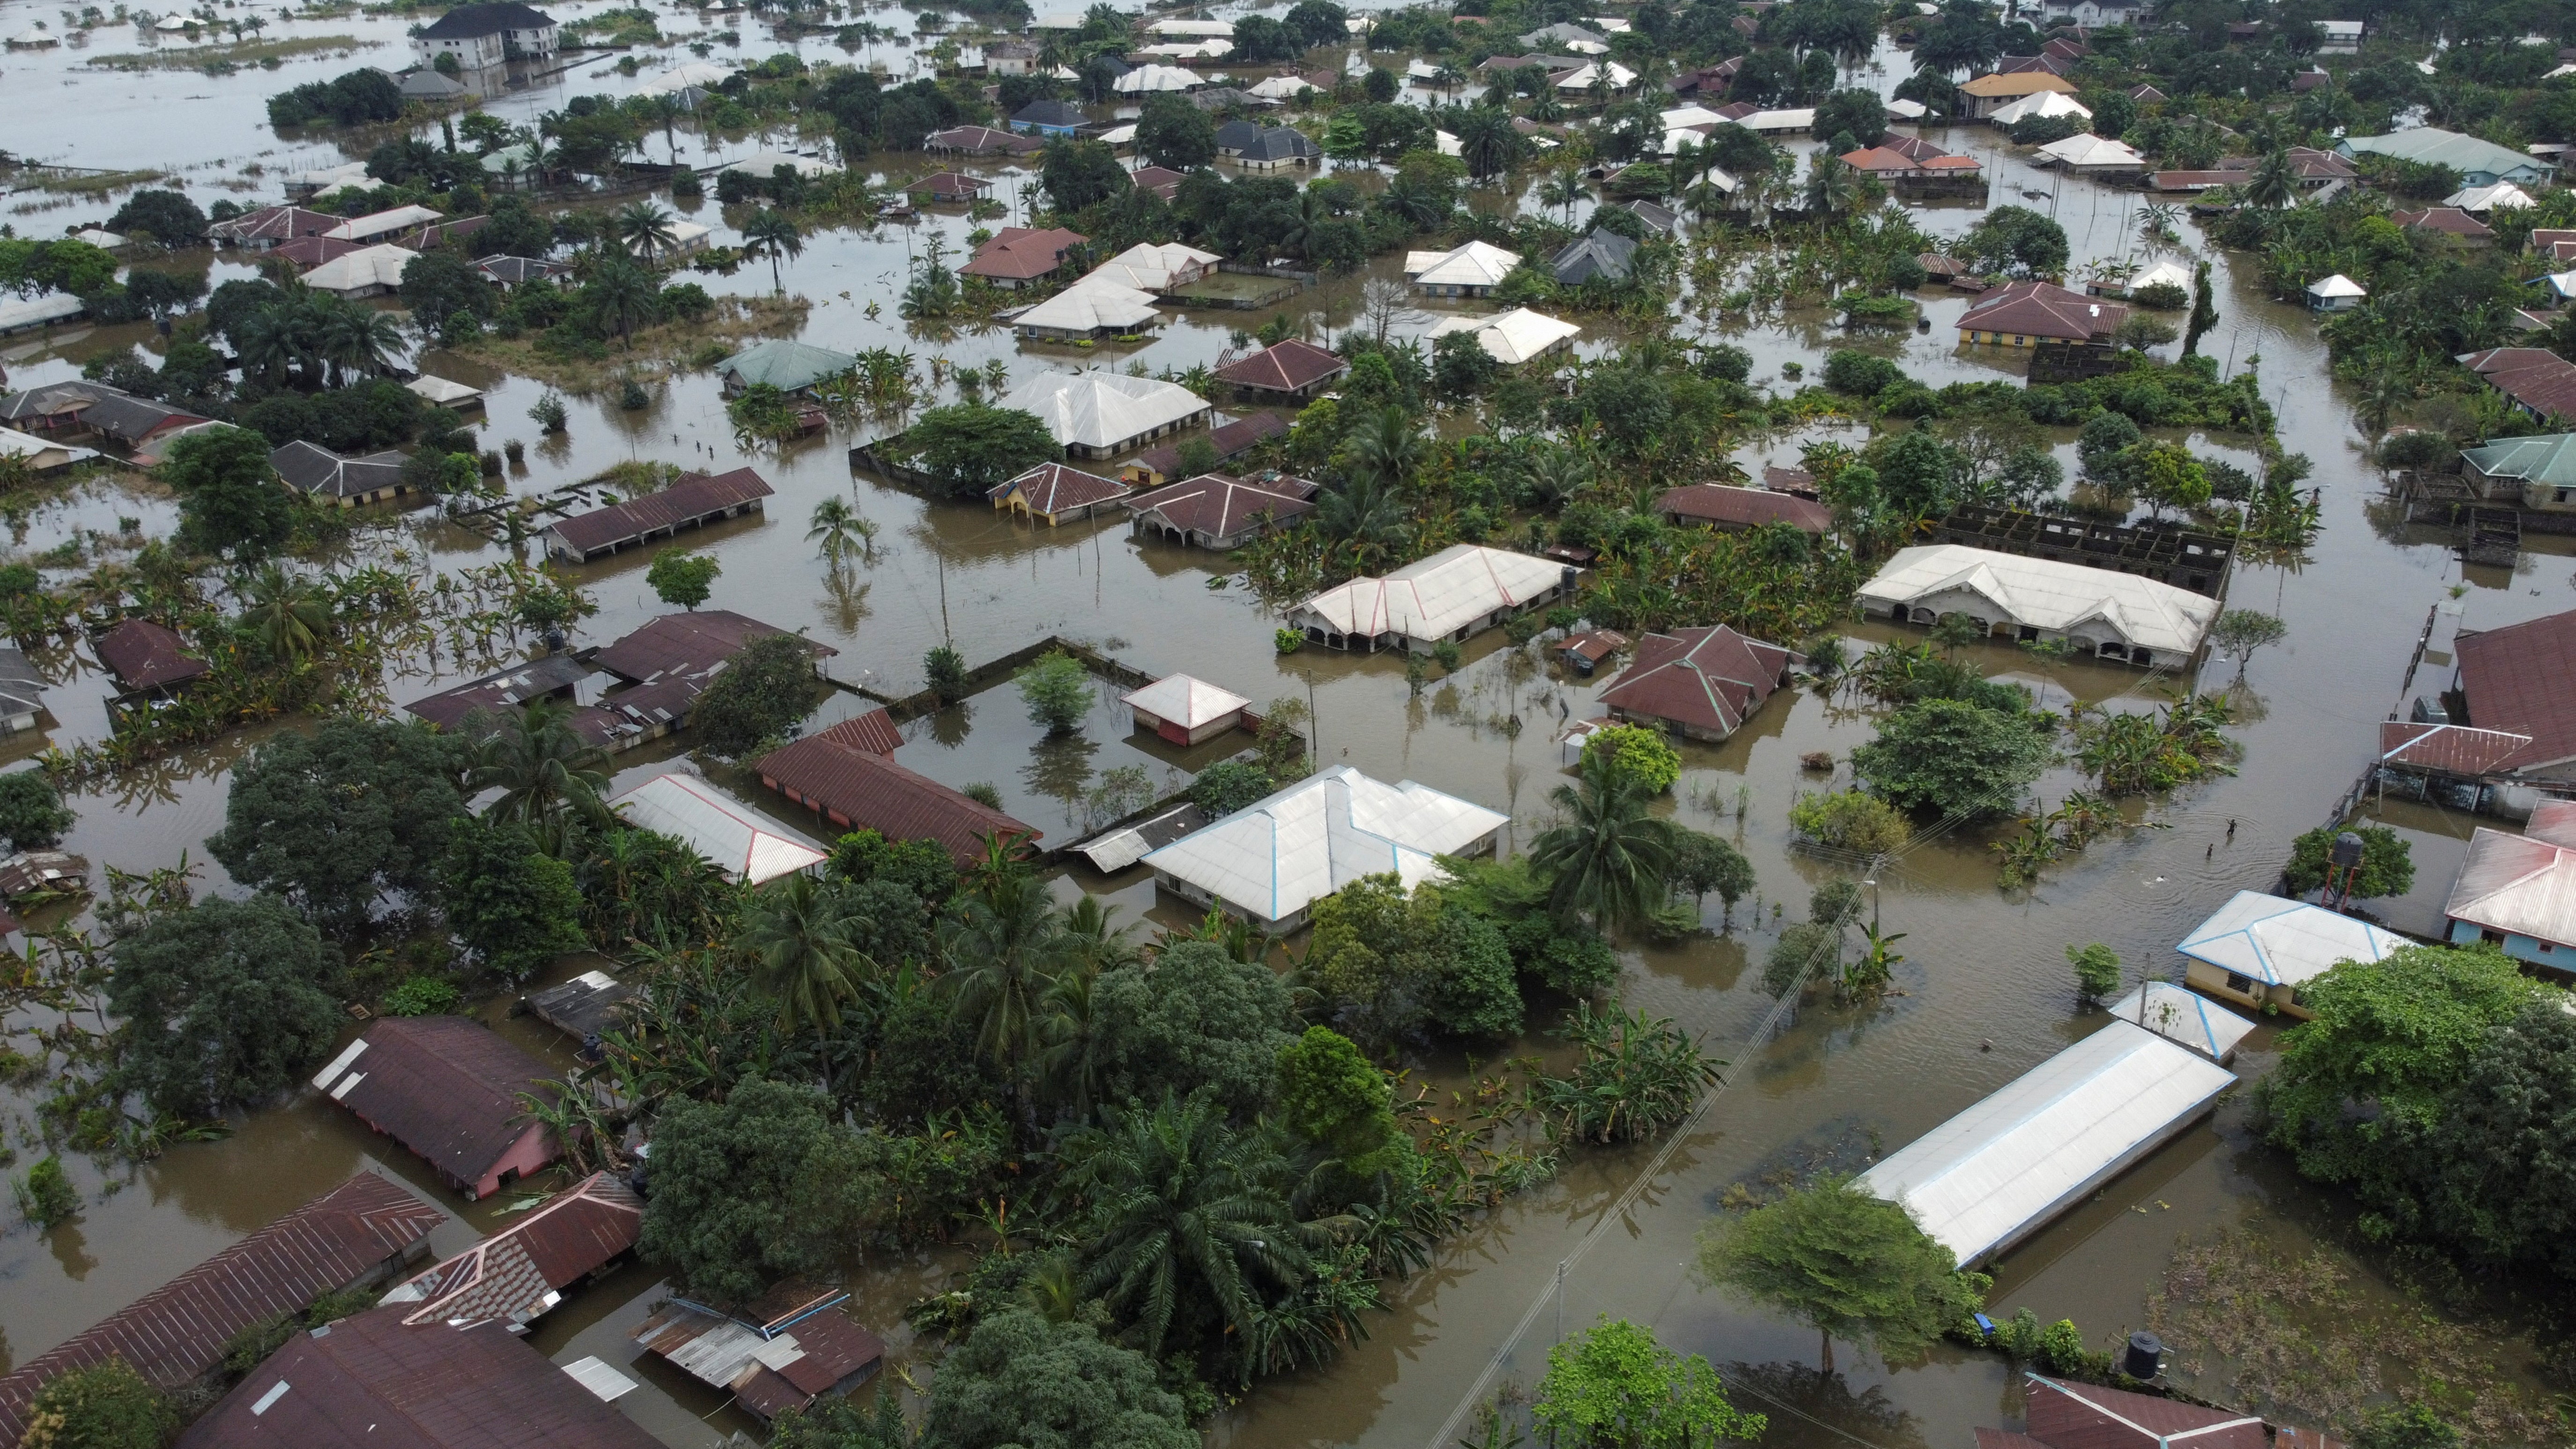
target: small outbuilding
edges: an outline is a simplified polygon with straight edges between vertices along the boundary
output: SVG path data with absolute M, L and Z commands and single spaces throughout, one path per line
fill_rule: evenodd
M 2273 1010 L 2301 1020 L 2310 1016 L 2301 994 L 2305 985 L 2343 960 L 2379 961 L 2407 943 L 2402 938 L 2369 923 L 2319 906 L 2254 891 L 2241 891 L 2176 946 L 2188 962 L 2185 980 L 2193 989 L 2252 1010 Z
M 605 802 L 609 811 L 632 825 L 679 840 L 737 884 L 757 886 L 786 875 L 813 872 L 829 860 L 829 853 L 807 836 L 784 825 L 693 772 L 676 768 Z
M 1081 520 L 1124 500 L 1130 491 L 1123 481 L 1091 474 L 1060 463 L 1043 463 L 991 489 L 987 495 L 997 510 L 1020 513 L 1053 526 Z
M 1172 745 L 1192 746 L 1236 728 L 1257 728 L 1259 719 L 1251 714 L 1251 700 L 1185 674 L 1172 674 L 1120 697 L 1130 708 L 1136 730 L 1152 732 Z
M 859 360 L 853 355 L 792 340 L 773 339 L 756 342 L 715 364 L 725 395 L 736 396 L 759 384 L 792 394 L 806 394 L 823 380 L 851 373 Z
M 1571 635 L 1559 643 L 1555 651 L 1560 661 L 1581 676 L 1591 677 L 1601 663 L 1629 647 L 1629 641 L 1623 634 L 1608 630 L 1593 630 Z
M 486 1196 L 554 1162 L 562 1150 L 550 1129 L 530 1119 L 521 1094 L 549 1101 L 560 1095 L 561 1070 L 539 1061 L 472 1018 L 449 1015 L 381 1018 L 313 1077 L 314 1088 L 428 1161 L 440 1176 L 472 1199 Z
M 2367 290 L 2362 285 L 2340 272 L 2310 283 L 2304 290 L 2311 310 L 2322 312 L 2342 312 L 2357 309 L 2367 297 Z
M 188 684 L 210 672 L 208 661 L 192 653 L 183 637 L 168 627 L 147 619 L 129 619 L 116 624 L 97 637 L 93 646 L 100 662 L 126 691 L 136 693 L 166 691 Z
M 792 1282 L 731 1313 L 677 1297 L 631 1333 L 637 1344 L 712 1387 L 731 1393 L 733 1402 L 766 1422 L 786 1410 L 806 1408 L 819 1399 L 844 1394 L 874 1374 L 884 1355 L 884 1343 L 842 1311 L 851 1295 L 841 1290 L 818 1291 Z

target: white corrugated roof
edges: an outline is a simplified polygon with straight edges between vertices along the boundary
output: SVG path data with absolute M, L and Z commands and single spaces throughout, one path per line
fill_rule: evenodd
M 2083 133 L 2039 147 L 2039 153 L 2069 167 L 2144 167 L 2146 163 L 2144 156 L 2124 142 Z
M 2172 982 L 2151 981 L 2109 1006 L 2109 1014 L 2116 1020 L 2132 1023 L 2182 1044 L 2223 1065 L 2227 1063 L 2244 1036 L 2254 1030 L 2254 1023 L 2222 1005 Z
M 77 296 L 61 293 L 49 293 L 28 299 L 0 298 L 0 331 L 14 330 L 81 316 L 87 306 Z
M 1333 632 L 1366 638 L 1394 632 L 1429 641 L 1443 638 L 1500 609 L 1524 605 L 1560 583 L 1564 566 L 1552 560 L 1462 542 L 1379 578 L 1357 578 L 1306 600 L 1293 611 L 1292 617 L 1311 616 Z
M 2010 621 L 2060 633 L 2096 617 L 2111 623 L 2131 644 L 2187 654 L 2195 651 L 2219 608 L 2217 601 L 2161 582 L 2082 565 L 2019 556 L 1962 545 L 1918 545 L 1899 550 L 1859 592 L 1862 600 L 1887 606 L 1914 602 L 1955 589 L 1985 598 Z
M 419 253 L 388 243 L 363 248 L 322 263 L 302 275 L 303 284 L 313 289 L 337 292 L 353 291 L 368 286 L 399 287 L 405 268 Z
M 1233 48 L 1232 40 L 1222 37 L 1209 37 L 1195 40 L 1173 40 L 1140 47 L 1134 54 L 1175 59 L 1214 59 L 1230 54 Z
M 1134 439 L 1208 409 L 1210 403 L 1178 384 L 1105 372 L 1088 372 L 1079 374 L 1049 373 L 1036 375 L 1012 391 L 999 406 L 1035 414 L 1059 444 L 1104 447 Z
M 2479 827 L 2473 833 L 2467 857 L 2444 908 L 2445 917 L 2553 944 L 2576 944 L 2576 851 L 2542 839 Z
M 1756 132 L 1809 130 L 1813 127 L 1816 111 L 1811 108 L 1762 109 L 1745 116 L 1738 124 Z
M 2535 207 L 2537 202 L 2520 187 L 2510 182 L 2500 182 L 2492 185 L 2466 188 L 2446 198 L 2442 204 L 2467 211 L 2478 212 L 2500 209 L 2525 209 Z
M 1221 255 L 1173 242 L 1169 243 L 1140 243 L 1123 251 L 1086 274 L 1081 283 L 1098 281 L 1116 284 L 1153 294 L 1172 288 L 1176 275 L 1202 270 L 1223 260 Z
M 1134 69 L 1113 81 L 1113 89 L 1121 93 L 1172 92 L 1186 91 L 1200 83 L 1199 77 L 1186 69 L 1158 64 L 1148 64 Z
M 2253 891 L 2241 891 L 2175 947 L 2183 955 L 2269 984 L 2295 986 L 2314 978 L 2342 960 L 2378 961 L 2405 944 L 2402 938 L 2363 921 L 2314 905 Z
M 99 457 L 97 450 L 47 440 L 13 429 L 0 427 L 0 456 L 13 456 L 32 459 L 47 453 L 59 451 L 67 455 L 71 463 Z
M 420 205 L 406 205 L 352 219 L 324 233 L 325 238 L 356 241 L 423 226 L 442 219 L 443 213 Z
M 2123 286 L 2132 294 L 2142 289 L 2160 285 L 2174 286 L 2188 293 L 2192 288 L 2194 279 L 2192 271 L 2173 259 L 2167 258 L 2153 262 L 2129 278 Z
M 1574 91 L 1587 90 L 1592 87 L 1602 70 L 1602 63 L 1595 62 L 1566 73 L 1556 82 L 1559 91 Z M 1614 61 L 1606 64 L 1613 91 L 1625 89 L 1637 79 L 1636 73 Z M 1582 50 L 1582 42 L 1568 48 Z
M 1344 765 L 1311 776 L 1144 857 L 1145 863 L 1263 921 L 1279 921 L 1369 874 L 1395 873 L 1409 885 L 1438 874 L 1435 856 L 1463 850 L 1505 825 L 1510 817 L 1410 781 L 1388 786 Z
M 721 163 L 709 168 L 709 174 L 726 171 L 738 171 L 750 177 L 765 179 L 772 177 L 779 166 L 786 166 L 798 174 L 809 178 L 841 173 L 844 168 L 836 163 L 809 156 L 801 156 L 769 150 L 760 150 L 738 159 Z
M 2007 127 L 2025 119 L 2075 116 L 2090 120 L 2093 113 L 2066 94 L 2052 91 L 2040 91 L 1997 108 L 1990 118 L 1993 124 Z
M 1581 333 L 1579 325 L 1524 308 L 1518 308 L 1492 317 L 1448 317 L 1430 329 L 1426 336 L 1432 339 L 1458 332 L 1472 332 L 1487 352 L 1505 366 L 1516 366 Z
M 1153 294 L 1093 275 L 1012 316 L 1014 326 L 1031 326 L 1058 330 L 1087 332 L 1110 328 L 1128 331 L 1156 320 L 1159 314 Z
M 1698 126 L 1712 126 L 1726 122 L 1727 118 L 1710 109 L 1694 104 L 1664 110 L 1660 115 L 1661 126 L 1668 131 Z
M 1499 284 L 1521 260 L 1518 254 L 1476 239 L 1444 253 L 1432 254 L 1409 251 L 1405 268 L 1417 284 L 1490 286 Z
M 636 826 L 679 839 L 734 880 L 754 885 L 810 868 L 828 859 L 827 853 L 801 835 L 696 775 L 676 771 L 656 777 L 608 802 L 609 808 Z
M 2339 272 L 2310 284 L 2306 290 L 2310 295 L 2322 297 L 2367 297 L 2366 288 Z
M 1266 99 L 1285 100 L 1316 89 L 1312 84 L 1301 76 L 1292 74 L 1283 74 L 1264 79 L 1249 88 L 1249 94 Z
M 611 1402 L 636 1388 L 637 1384 L 593 1354 L 562 1367 L 563 1371 L 604 1402 Z
M 706 62 L 688 62 L 665 71 L 635 88 L 635 94 L 644 96 L 673 94 L 692 87 L 713 88 L 725 80 L 732 73 L 729 68 Z
M 1949 1248 L 1963 1266 L 1988 1260 L 2143 1156 L 2208 1107 L 2237 1077 L 2198 1053 L 2124 1021 L 2117 1021 L 2056 1055 L 1860 1175 L 1859 1186 L 1907 1207 L 1926 1233 Z
M 408 390 L 434 404 L 445 405 L 482 396 L 482 390 L 451 380 L 427 374 L 423 374 L 403 386 Z
M 1150 715 L 1190 730 L 1250 707 L 1250 699 L 1185 674 L 1172 674 L 1121 697 L 1123 702 Z
M 1233 22 L 1218 20 L 1200 20 L 1171 18 L 1156 20 L 1146 27 L 1149 32 L 1160 36 L 1231 38 L 1235 29 Z

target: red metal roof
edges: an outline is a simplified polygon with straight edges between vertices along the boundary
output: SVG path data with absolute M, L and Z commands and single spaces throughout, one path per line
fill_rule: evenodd
M 1286 434 L 1288 423 L 1276 413 L 1261 412 L 1212 428 L 1206 437 L 1220 461 L 1235 456 L 1265 438 Z M 1139 453 L 1129 466 L 1143 468 L 1155 474 L 1168 476 L 1178 471 L 1179 445 L 1159 446 Z
M 560 1194 L 509 1227 L 412 1278 L 388 1295 L 387 1302 L 419 1303 L 402 1320 L 409 1325 L 497 1320 L 525 1323 L 553 1306 L 549 1299 L 632 1248 L 640 1235 L 643 1201 L 623 1183 L 602 1171 Z
M 879 707 L 817 732 L 812 738 L 834 740 L 874 754 L 891 755 L 905 742 L 887 709 Z
M 1064 228 L 1034 229 L 1007 226 L 976 250 L 972 258 L 958 269 L 961 275 L 1020 281 L 1044 277 L 1064 265 L 1066 250 L 1085 244 L 1087 237 Z M 1026 139 L 1011 135 L 1013 141 Z
M 2386 721 L 2379 726 L 2380 762 L 2386 765 L 2473 778 L 2497 771 L 2531 742 L 2529 736 L 2458 725 Z
M 2522 771 L 2576 760 L 2576 610 L 2495 629 L 2459 632 L 2456 639 L 2460 687 L 2467 703 L 2469 722 L 2479 728 L 2530 736 L 2530 743 L 2506 759 L 2501 768 Z
M 924 149 L 952 151 L 973 154 L 1000 152 L 1015 155 L 1031 154 L 1043 149 L 1043 142 L 1011 132 L 979 125 L 964 125 L 931 133 L 924 138 Z
M 1712 484 L 1698 484 L 1671 489 L 1658 498 L 1655 511 L 1674 514 L 1683 518 L 1750 528 L 1773 522 L 1785 523 L 1811 534 L 1824 534 L 1832 528 L 1832 515 L 1824 506 L 1785 492 Z
M 2085 343 L 2113 332 L 2130 310 L 2122 304 L 2094 300 L 2045 281 L 2021 281 L 2002 287 L 1972 306 L 1955 324 L 1961 329 Z
M 2545 417 L 2560 414 L 2576 416 L 2576 365 L 2552 352 L 2536 348 L 2497 348 L 2461 356 L 2458 361 L 2517 403 Z
M 364 1445 L 368 1449 L 504 1449 L 540 1445 L 548 1449 L 662 1449 L 661 1442 L 496 1321 L 468 1328 L 403 1325 L 401 1306 L 371 1309 L 309 1334 L 297 1334 L 180 1438 L 181 1449 L 288 1449 Z
M 774 489 L 755 470 L 745 466 L 719 475 L 688 473 L 660 491 L 556 522 L 549 530 L 584 554 L 635 540 L 774 493 Z
M 1041 832 L 828 730 L 789 745 L 763 758 L 757 766 L 764 783 L 844 821 L 850 829 L 871 828 L 893 842 L 926 839 L 941 843 L 962 866 L 984 856 L 984 836 L 1036 839 Z
M 168 687 L 209 673 L 210 664 L 190 652 L 183 637 L 167 627 L 149 620 L 129 619 L 110 628 L 95 641 L 94 648 L 100 662 L 128 688 L 137 690 Z
M 712 609 L 661 615 L 597 652 L 590 661 L 595 667 L 634 683 L 647 683 L 678 675 L 703 675 L 712 673 L 750 642 L 785 631 L 733 611 Z M 806 639 L 809 650 L 825 658 L 837 654 L 836 648 Z
M 1137 189 L 1151 191 L 1166 202 L 1172 200 L 1181 182 L 1186 179 L 1185 173 L 1166 167 L 1147 165 L 1130 173 L 1131 185 Z
M 2453 207 L 2435 207 L 2421 210 L 2392 211 L 2388 218 L 2400 228 L 2429 230 L 2470 239 L 2495 237 L 2493 229 L 2461 209 Z
M 1281 392 L 1294 392 L 1324 382 L 1348 370 L 1348 363 L 1332 352 L 1296 339 L 1286 339 L 1217 370 L 1214 377 L 1229 384 Z
M 1649 634 L 1639 641 L 1634 662 L 1599 697 L 1599 703 L 1618 712 L 1723 734 L 1733 732 L 1777 689 L 1782 673 L 1797 656 L 1780 646 L 1750 639 L 1721 624 Z
M 2053 1449 L 2170 1449 L 2164 1441 L 2173 1436 L 2190 1435 L 2179 1449 L 2269 1449 L 2270 1437 L 2261 1418 L 2206 1408 L 2176 1400 L 2083 1384 L 2068 1384 L 2028 1374 L 2026 1412 L 2028 1435 Z
M 1129 490 L 1124 482 L 1094 475 L 1059 463 L 1043 463 L 992 489 L 988 496 L 998 500 L 1017 490 L 1032 513 L 1050 514 L 1125 498 Z
M 308 270 L 352 252 L 363 249 L 363 244 L 346 239 L 307 234 L 297 236 L 274 245 L 268 252 L 271 257 L 293 264 L 299 271 Z M 336 218 L 332 224 L 337 225 L 341 222 Z
M 1312 511 L 1312 501 L 1271 490 L 1259 483 L 1219 474 L 1205 474 L 1144 494 L 1130 504 L 1134 515 L 1155 514 L 1170 527 L 1215 538 L 1227 538 L 1250 526 L 1262 513 L 1282 522 Z
M 315 1080 L 317 1088 L 432 1164 L 453 1181 L 473 1185 L 531 1128 L 518 1094 L 556 1095 L 538 1084 L 563 1076 L 472 1018 L 459 1015 L 380 1019 L 360 1037 L 365 1050 L 338 1059 Z
M 277 1314 L 302 1311 L 316 1298 L 366 1277 L 422 1240 L 449 1215 L 388 1178 L 364 1172 L 211 1257 L 94 1326 L 0 1379 L 0 1443 L 16 1444 L 24 1432 L 27 1406 L 44 1383 L 62 1373 L 121 1358 L 147 1379 L 164 1388 L 178 1388 L 215 1366 L 233 1335 Z

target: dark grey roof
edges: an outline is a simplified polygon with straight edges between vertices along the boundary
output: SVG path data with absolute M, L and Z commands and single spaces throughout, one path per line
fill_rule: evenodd
M 14 645 L 0 645 L 0 716 L 42 709 L 42 678 L 22 649 Z
M 1264 129 L 1253 143 L 1242 148 L 1242 159 L 1259 160 L 1280 160 L 1321 157 L 1321 147 L 1302 133 L 1289 126 Z
M 554 27 L 556 23 L 550 16 L 527 5 L 509 0 L 469 5 L 451 10 L 419 33 L 424 39 L 466 39 Z
M 1079 107 L 1057 99 L 1041 99 L 1030 102 L 1011 116 L 1012 122 L 1054 126 L 1080 126 L 1088 123 L 1088 118 Z
M 359 457 L 345 457 L 305 440 L 298 440 L 272 451 L 269 462 L 288 486 L 310 496 L 337 498 L 359 497 L 398 485 L 407 460 L 404 454 L 389 450 Z
M 477 270 L 495 282 L 513 285 L 536 279 L 551 279 L 570 271 L 567 264 L 541 259 L 499 254 L 478 259 L 475 263 Z
M 1220 126 L 1215 131 L 1215 143 L 1220 149 L 1227 150 L 1239 149 L 1257 139 L 1262 129 L 1255 121 L 1237 118 Z
M 1567 285 L 1577 285 L 1595 278 L 1603 278 L 1614 281 L 1626 280 L 1631 274 L 1637 243 L 1615 233 L 1595 230 L 1571 244 L 1551 258 L 1550 267 L 1556 282 Z
M 442 99 L 464 94 L 466 88 L 459 82 L 431 69 L 421 69 L 406 75 L 401 79 L 400 90 L 404 97 Z

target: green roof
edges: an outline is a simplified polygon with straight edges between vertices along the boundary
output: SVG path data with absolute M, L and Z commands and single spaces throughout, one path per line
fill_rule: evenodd
M 2576 434 L 2563 433 L 2515 438 L 2463 451 L 2462 458 L 2480 474 L 2551 486 L 2576 486 Z
M 856 357 L 786 339 L 759 342 L 717 364 L 718 374 L 738 376 L 743 385 L 767 384 L 783 391 L 794 391 L 810 386 L 821 379 L 851 370 L 857 363 Z
M 2416 128 L 2378 136 L 2346 137 L 2342 146 L 2349 151 L 2388 156 L 2421 164 L 2446 166 L 2458 171 L 2503 174 L 2521 170 L 2545 170 L 2545 164 L 2534 157 L 2482 139 L 2435 128 Z

